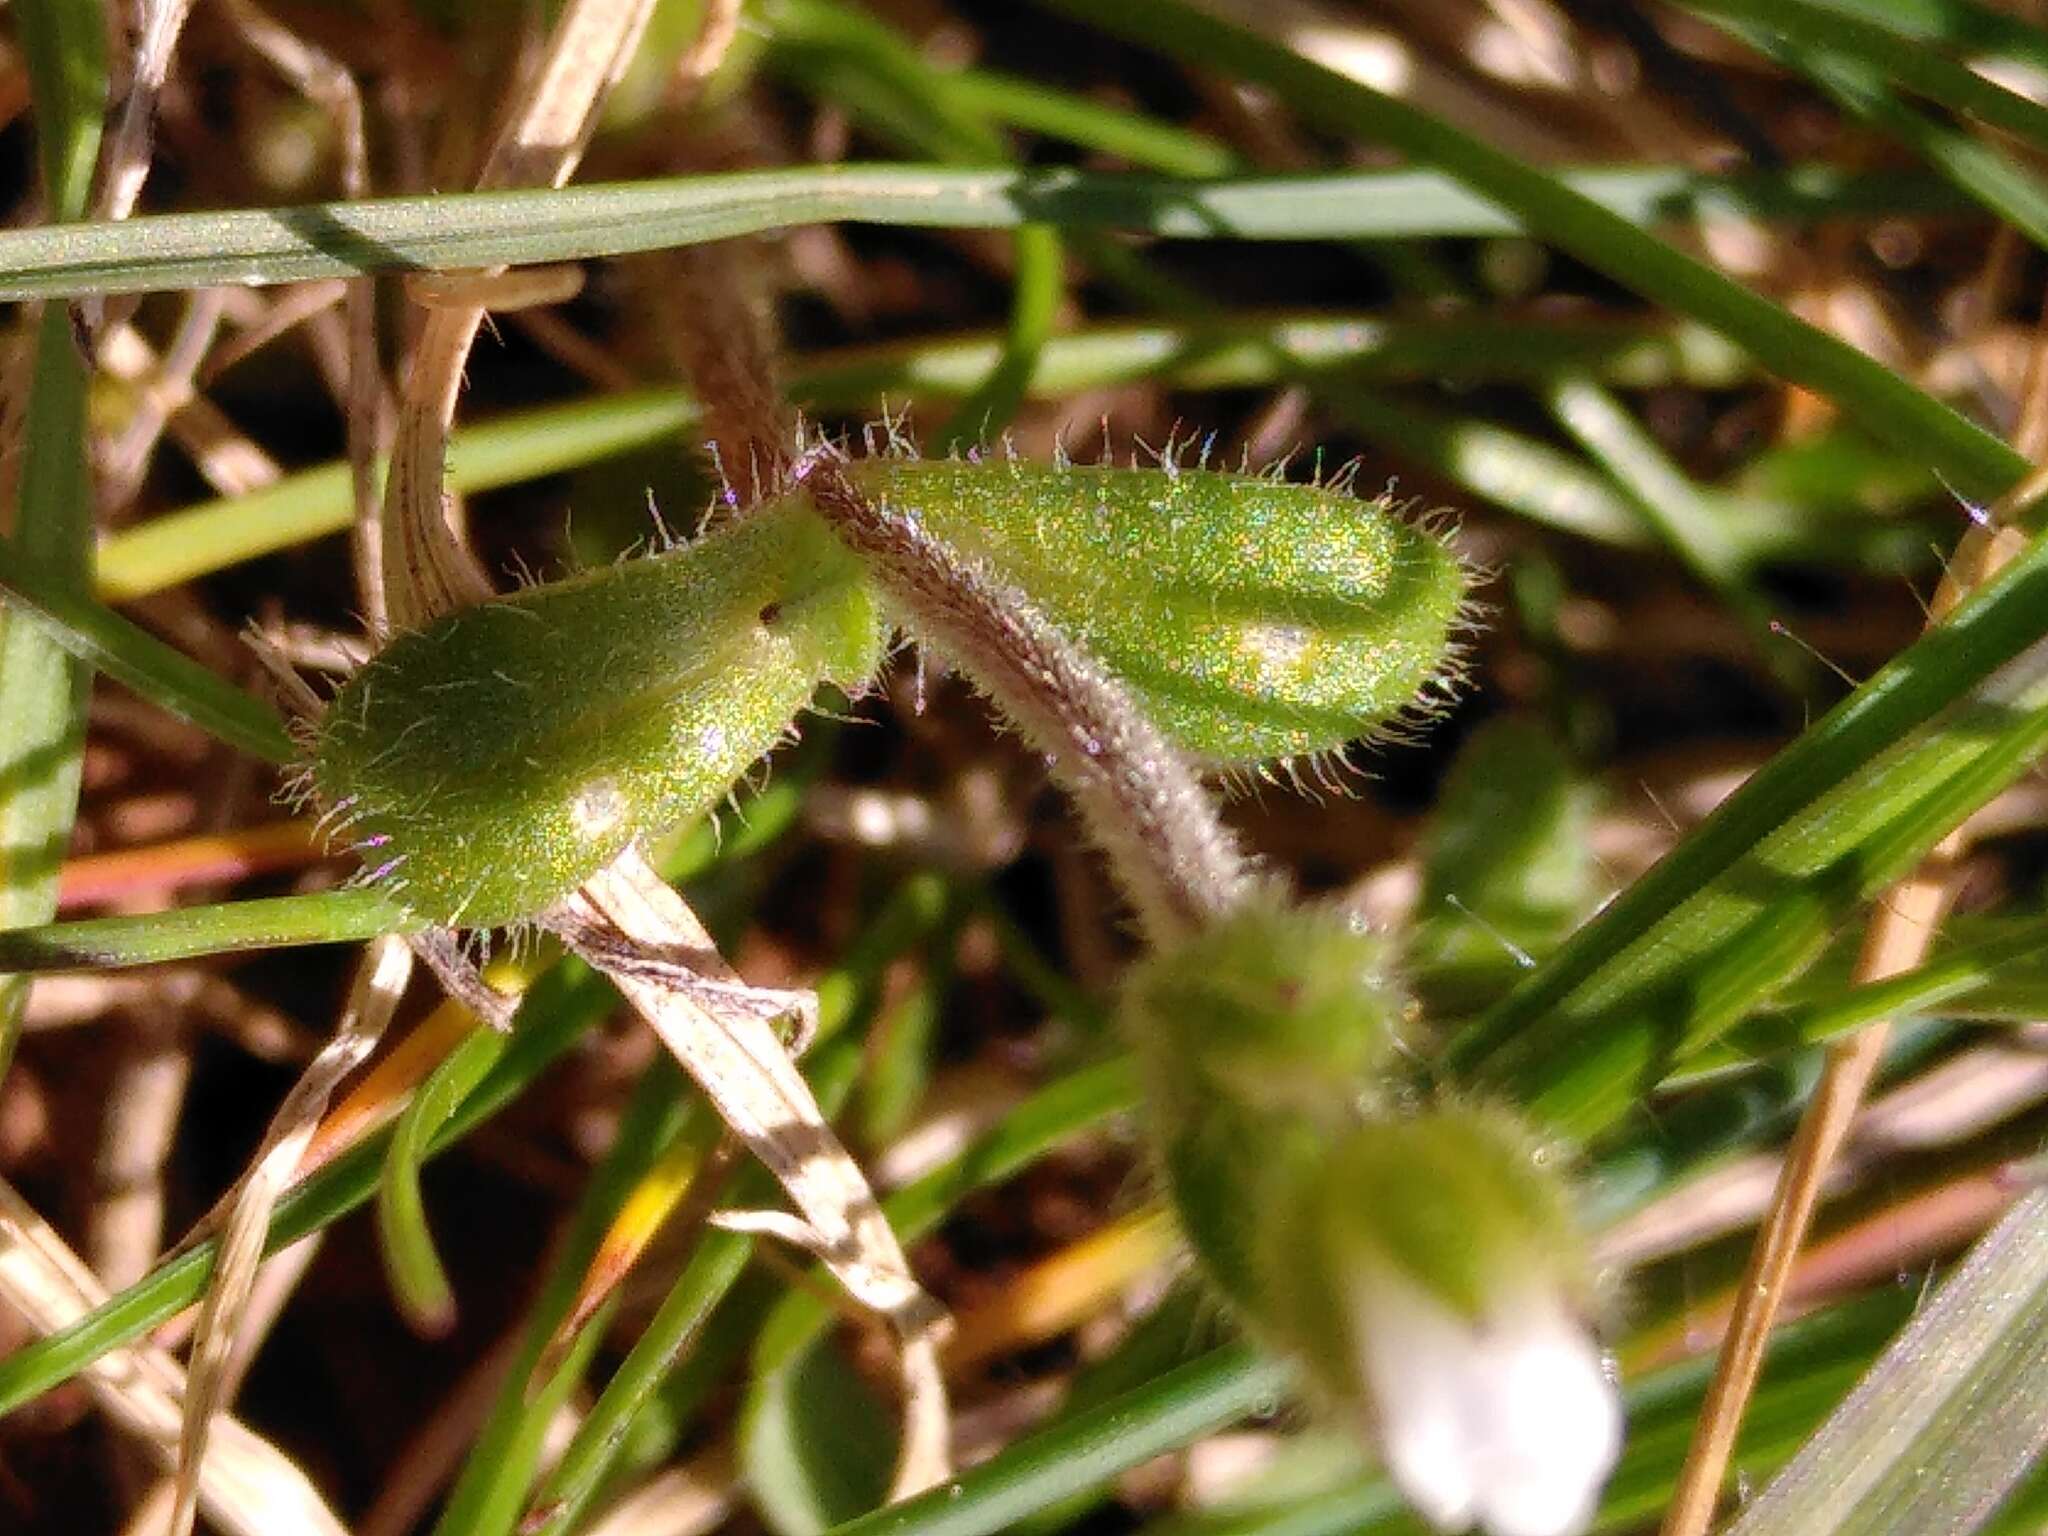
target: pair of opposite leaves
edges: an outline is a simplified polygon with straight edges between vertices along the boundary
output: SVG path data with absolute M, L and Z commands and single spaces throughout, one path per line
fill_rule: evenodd
M 322 720 L 311 765 L 314 792 L 400 902 L 433 924 L 483 929 L 523 922 L 565 896 L 637 838 L 655 836 L 707 813 L 782 736 L 822 683 L 859 689 L 879 667 L 890 624 L 862 567 L 795 493 L 676 549 L 504 596 L 399 637 L 343 687 Z M 1409 708 L 1444 668 L 1465 596 L 1466 572 L 1438 534 L 1342 487 L 1192 470 L 872 459 L 852 468 L 865 493 L 906 513 L 1029 602 L 1121 679 L 1173 742 L 1200 760 L 1227 767 L 1332 752 Z

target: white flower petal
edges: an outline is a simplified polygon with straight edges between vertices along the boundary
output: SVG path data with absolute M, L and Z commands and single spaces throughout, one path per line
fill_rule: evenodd
M 1601 1488 L 1619 1452 L 1622 1426 L 1618 1400 L 1592 1340 L 1554 1294 L 1537 1293 L 1500 1309 L 1499 1322 L 1484 1347 L 1490 1388 L 1484 1400 L 1485 1419 L 1476 1439 L 1480 1519 L 1492 1536 L 1568 1536 L 1590 1522 Z
M 1414 1283 L 1376 1267 L 1355 1287 L 1355 1329 L 1361 1374 L 1376 1406 L 1382 1452 L 1390 1475 L 1418 1512 L 1442 1531 L 1465 1531 L 1477 1520 L 1492 1536 L 1568 1536 L 1588 1524 L 1621 1442 L 1619 1403 L 1591 1338 L 1552 1290 L 1528 1287 L 1502 1299 L 1477 1328 Z
M 1381 1271 L 1363 1278 L 1357 1289 L 1355 1333 L 1360 1371 L 1377 1412 L 1379 1442 L 1389 1475 L 1416 1510 L 1440 1531 L 1461 1532 L 1470 1529 L 1479 1503 L 1468 1437 L 1466 1401 L 1470 1388 L 1462 1373 L 1472 1354 L 1469 1332 L 1455 1316 L 1420 1289 Z

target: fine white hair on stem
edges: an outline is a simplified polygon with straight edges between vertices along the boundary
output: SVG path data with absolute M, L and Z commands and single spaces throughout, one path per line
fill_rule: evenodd
M 840 455 L 826 451 L 808 456 L 792 470 L 847 544 L 868 561 L 877 581 L 916 630 L 950 654 L 1038 750 L 1072 795 L 1092 836 L 1102 846 L 1153 943 L 1195 931 L 1237 907 L 1255 886 L 1250 865 L 1191 766 L 1154 726 L 1123 687 L 1038 614 L 1021 595 L 997 586 L 907 515 L 867 497 L 845 472 Z

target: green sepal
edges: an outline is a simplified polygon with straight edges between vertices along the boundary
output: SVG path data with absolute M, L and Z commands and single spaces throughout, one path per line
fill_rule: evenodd
M 1555 1156 L 1507 1111 L 1476 1105 L 1447 1105 L 1361 1124 L 1329 1149 L 1315 1179 L 1272 1193 L 1258 1259 L 1263 1292 L 1262 1323 L 1308 1355 L 1320 1357 L 1342 1342 L 1355 1304 L 1356 1276 L 1382 1265 L 1476 1324 L 1502 1293 L 1533 1284 L 1582 1298 L 1586 1287 L 1583 1245 Z
M 1275 1195 L 1318 1180 L 1331 1148 L 1380 1094 L 1407 1004 L 1391 974 L 1388 942 L 1336 908 L 1287 906 L 1262 900 L 1136 965 L 1123 988 L 1119 1015 L 1143 1072 L 1156 1157 L 1184 1233 L 1210 1277 L 1244 1310 L 1258 1312 L 1260 1227 Z
M 712 810 L 785 732 L 822 682 L 858 689 L 879 665 L 883 623 L 860 566 L 807 510 L 785 505 L 674 549 L 464 609 L 398 638 L 343 686 L 320 722 L 311 768 L 314 793 L 387 889 L 414 914 L 434 924 L 483 929 L 530 920 L 639 838 L 653 839 Z

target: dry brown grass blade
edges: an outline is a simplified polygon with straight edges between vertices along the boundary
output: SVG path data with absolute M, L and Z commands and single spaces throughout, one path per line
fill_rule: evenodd
M 180 35 L 192 8 L 192 0 L 144 0 L 140 28 L 135 39 L 126 93 L 103 152 L 100 190 L 94 218 L 108 221 L 124 219 L 133 211 L 148 175 L 153 146 L 157 106 Z
M 216 333 L 225 307 L 220 292 L 216 290 L 196 293 L 187 300 L 184 315 L 168 349 L 161 358 L 151 358 L 127 425 L 101 452 L 103 501 L 110 507 L 126 506 L 139 489 L 155 448 L 171 421 L 197 398 L 193 383 Z M 102 341 L 99 364 L 110 372 L 116 371 L 109 356 L 118 344 L 125 361 L 149 354 L 147 346 L 129 325 L 114 327 Z
M 163 410 L 165 431 L 182 447 L 205 478 L 223 496 L 239 496 L 275 482 L 282 473 L 275 461 L 236 427 L 224 413 L 196 389 L 192 378 L 177 378 L 138 332 L 126 325 L 112 328 L 102 340 L 97 362 L 106 375 L 138 387 L 142 398 L 137 410 Z M 132 494 L 132 486 L 117 482 L 108 499 L 117 506 Z
M 198 1499 L 210 1522 L 229 1536 L 347 1536 L 347 1531 L 302 1472 L 270 1444 L 230 1417 L 219 1420 L 197 1470 Z M 19 1312 L 39 1334 L 55 1333 L 107 1302 L 107 1290 L 76 1255 L 7 1182 L 0 1181 L 0 1300 Z M 176 1460 L 187 1377 L 166 1352 L 153 1346 L 112 1350 L 85 1368 L 83 1377 L 99 1408 L 138 1440 L 168 1469 Z
M 943 1314 L 912 1276 L 906 1257 L 861 1170 L 841 1146 L 767 1016 L 712 958 L 716 952 L 693 912 L 638 853 L 629 851 L 543 920 L 588 962 L 605 971 L 716 1107 L 722 1119 L 783 1186 L 797 1212 L 733 1212 L 717 1218 L 722 1226 L 776 1236 L 816 1255 L 857 1303 L 886 1319 L 897 1336 L 904 1389 L 905 1434 L 891 1496 L 904 1497 L 942 1480 L 950 1471 L 948 1409 L 936 1350 L 944 1330 Z
M 377 345 L 375 282 L 366 278 L 347 283 L 343 303 L 348 359 L 344 406 L 347 446 L 356 516 L 353 535 L 358 597 L 373 634 L 386 630 L 375 465 L 388 410 Z M 248 0 L 222 0 L 246 43 L 331 117 L 340 147 L 339 181 L 343 198 L 354 200 L 369 196 L 368 144 L 362 95 L 352 75 L 332 56 L 305 41 Z
M 1887 1043 L 1889 1021 L 1879 1021 L 1827 1049 L 1822 1074 L 1793 1138 L 1771 1203 L 1745 1266 L 1730 1324 L 1688 1453 L 1661 1528 L 1664 1536 L 1704 1536 L 1713 1519 L 1745 1409 L 1756 1384 L 1770 1334 L 1833 1161 L 1845 1139 Z M 1954 832 L 1933 850 L 1919 870 L 1880 896 L 1852 975 L 1852 984 L 1870 983 L 1912 969 L 1924 961 L 1953 892 L 1953 873 L 1962 848 L 1962 834 Z M 2039 494 L 2038 473 L 2011 493 L 1995 512 L 1991 525 L 1973 529 L 1961 542 L 1929 609 L 1929 626 L 1940 623 L 1964 597 L 1987 580 L 2025 545 L 2023 535 L 1998 523 Z
M 203 1461 L 212 1423 L 226 1397 L 235 1345 L 245 1306 L 255 1282 L 271 1213 L 296 1174 L 301 1158 L 337 1085 L 369 1055 L 390 1020 L 411 973 L 412 953 L 404 937 L 387 935 L 368 946 L 335 1038 L 314 1061 L 281 1106 L 238 1193 L 223 1233 L 208 1290 L 195 1331 L 169 1536 L 189 1536 L 197 1510 Z
M 400 409 L 382 512 L 382 564 L 389 623 L 399 628 L 412 628 L 441 613 L 490 597 L 491 581 L 450 523 L 443 483 L 447 441 L 467 359 L 486 312 L 481 303 L 430 309 L 413 356 Z M 652 0 L 576 0 L 562 13 L 536 80 L 497 140 L 478 180 L 481 188 L 561 184 L 572 173 L 597 122 L 599 105 L 630 60 L 652 11 Z

